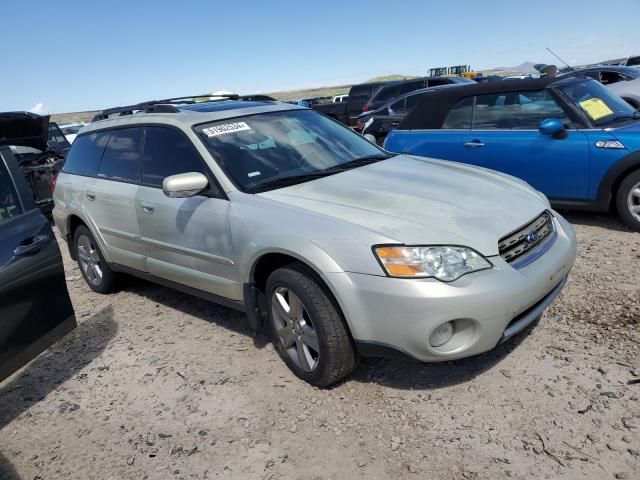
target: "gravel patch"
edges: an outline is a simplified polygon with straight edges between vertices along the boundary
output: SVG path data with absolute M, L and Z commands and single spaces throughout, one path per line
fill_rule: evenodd
M 299 381 L 287 369 L 264 336 L 252 337 L 240 313 L 132 278 L 118 294 L 103 297 L 90 291 L 65 253 L 68 285 L 80 325 L 73 333 L 0 386 L 0 479 L 205 479 L 209 478 L 334 480 L 346 478 L 513 479 L 538 478 L 640 479 L 640 280 L 640 234 L 629 232 L 614 216 L 568 213 L 579 237 L 578 259 L 566 288 L 537 325 L 493 351 L 475 358 L 440 364 L 426 364 L 367 358 L 347 381 L 329 390 L 319 390 Z

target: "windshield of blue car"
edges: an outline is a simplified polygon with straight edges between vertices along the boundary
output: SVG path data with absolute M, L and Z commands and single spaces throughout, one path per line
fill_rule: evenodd
M 235 118 L 196 126 L 196 131 L 220 166 L 241 190 L 255 192 L 283 186 L 283 180 L 288 179 L 291 184 L 298 183 L 363 165 L 370 161 L 382 160 L 389 156 L 386 152 L 354 132 L 329 118 L 310 110 L 294 110 L 268 113 Z
M 586 80 L 571 83 L 560 87 L 559 88 L 576 106 L 582 110 L 592 123 L 598 126 L 631 119 L 636 118 L 635 109 L 621 98 L 598 82 L 584 79 Z

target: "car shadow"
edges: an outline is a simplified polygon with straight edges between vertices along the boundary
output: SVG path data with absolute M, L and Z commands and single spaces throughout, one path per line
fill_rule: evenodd
M 357 381 L 365 383 L 376 383 L 382 386 L 403 390 L 433 390 L 472 381 L 476 377 L 493 368 L 508 356 L 532 331 L 540 321 L 536 321 L 519 333 L 504 343 L 497 346 L 489 352 L 460 360 L 432 363 L 424 363 L 416 361 L 375 358 L 364 358 L 359 367 L 346 381 Z
M 128 292 L 134 293 L 151 301 L 195 317 L 253 339 L 255 347 L 261 349 L 271 342 L 268 336 L 263 332 L 256 334 L 248 325 L 245 313 L 221 305 L 214 302 L 185 293 L 133 276 L 127 276 L 123 278 L 122 289 Z
M 117 325 L 113 318 L 113 308 L 109 306 L 96 313 L 86 320 L 82 322 L 70 333 L 5 382 L 0 387 L 0 430 L 32 406 L 44 398 L 59 385 L 71 378 L 102 353 L 109 342 L 115 335 L 117 331 Z
M 5 480 L 21 480 L 21 477 L 19 476 L 12 463 L 0 452 L 0 479 Z
M 571 210 L 559 210 L 560 213 L 572 224 L 605 228 L 611 230 L 626 232 L 632 232 L 615 213 L 599 213 Z

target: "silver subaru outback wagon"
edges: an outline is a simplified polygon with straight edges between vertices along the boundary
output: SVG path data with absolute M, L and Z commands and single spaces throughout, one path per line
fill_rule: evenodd
M 120 273 L 132 274 L 245 311 L 252 329 L 268 328 L 278 353 L 296 375 L 315 386 L 329 386 L 354 370 L 359 356 L 401 356 L 429 362 L 455 359 L 486 352 L 534 322 L 561 291 L 575 259 L 576 239 L 571 226 L 551 208 L 546 198 L 520 180 L 492 171 L 434 159 L 390 154 L 333 120 L 306 108 L 275 102 L 248 102 L 231 99 L 204 103 L 163 102 L 107 111 L 81 131 L 74 143 L 55 187 L 53 217 L 90 288 L 101 294 L 114 291 Z

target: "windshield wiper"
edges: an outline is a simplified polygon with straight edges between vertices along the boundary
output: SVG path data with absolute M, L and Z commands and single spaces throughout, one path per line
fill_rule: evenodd
M 271 177 L 271 179 L 252 185 L 248 185 L 247 188 L 254 192 L 259 192 L 268 189 L 282 187 L 304 182 L 313 179 L 331 175 L 339 172 L 333 171 L 323 170 L 301 174 L 287 175 Z
M 339 164 L 333 166 L 323 170 L 325 172 L 342 171 L 357 167 L 366 165 L 390 158 L 390 155 L 376 154 L 375 155 L 363 156 L 350 161 Z
M 607 123 L 614 122 L 620 120 L 635 120 L 640 119 L 640 110 L 635 110 L 632 114 L 628 114 L 616 115 L 611 118 L 604 123 Z

